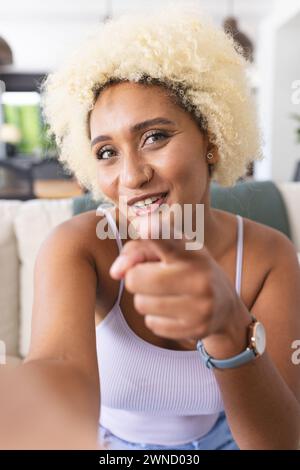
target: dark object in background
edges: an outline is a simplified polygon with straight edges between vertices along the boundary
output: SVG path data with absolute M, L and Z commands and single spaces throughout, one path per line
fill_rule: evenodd
M 300 181 L 300 161 L 299 160 L 296 164 L 296 167 L 295 172 L 293 177 L 293 181 L 298 182 Z
M 14 164 L 15 160 L 17 161 L 19 157 L 14 157 L 16 158 L 0 160 L 0 199 L 17 199 L 22 201 L 35 198 L 33 189 L 33 185 L 32 168 L 30 164 L 18 165 L 20 166 Z
M 12 157 L 16 156 L 17 152 L 17 149 L 15 145 L 10 143 L 6 143 L 5 145 L 6 149 L 6 156 L 10 158 L 11 157 Z
M 27 155 L 25 156 L 16 156 L 12 158 L 0 160 L 0 199 L 12 199 L 27 200 L 36 198 L 34 191 L 34 182 L 37 180 L 65 180 L 72 179 L 73 175 L 65 171 L 59 161 L 53 158 L 49 158 L 41 159 L 37 157 L 31 157 Z
M 254 47 L 252 41 L 243 32 L 239 30 L 237 18 L 233 17 L 229 17 L 224 20 L 223 26 L 224 30 L 227 34 L 231 35 L 236 44 L 241 47 L 243 55 L 245 59 L 252 63 L 253 59 Z
M 35 180 L 57 180 L 62 179 L 64 180 L 73 178 L 73 175 L 65 170 L 60 162 L 55 158 L 43 158 L 34 164 L 32 168 L 33 178 Z
M 46 73 L 19 73 L 7 72 L 4 70 L 0 70 L 0 81 L 3 81 L 5 85 L 5 91 L 10 92 L 10 91 L 15 92 L 40 92 L 40 88 L 41 84 L 46 77 Z
M 11 49 L 9 45 L 5 40 L 4 38 L 0 37 L 0 66 L 12 65 L 13 63 L 13 54 Z

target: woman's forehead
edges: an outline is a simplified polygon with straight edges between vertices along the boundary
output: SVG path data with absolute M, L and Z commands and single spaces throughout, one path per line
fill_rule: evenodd
M 159 106 L 170 106 L 174 105 L 166 90 L 162 86 L 156 85 L 148 85 L 131 82 L 123 82 L 110 85 L 101 92 L 98 97 L 95 104 L 94 109 L 107 106 L 121 106 L 125 104 L 134 107 L 137 103 L 148 102 L 148 105 Z
M 94 127 L 99 128 L 101 124 L 101 131 L 110 128 L 115 128 L 119 125 L 124 128 L 129 127 L 139 122 L 156 118 L 157 117 L 163 117 L 176 124 L 181 120 L 183 111 L 176 105 L 161 87 L 157 86 L 145 86 L 134 83 L 122 83 L 111 86 L 104 90 L 98 97 L 90 117 L 90 124 L 92 129 Z

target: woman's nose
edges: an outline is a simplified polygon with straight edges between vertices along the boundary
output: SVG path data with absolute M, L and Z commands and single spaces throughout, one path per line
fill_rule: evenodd
M 134 189 L 140 187 L 146 183 L 149 182 L 152 177 L 153 171 L 149 165 L 144 162 L 138 161 L 135 159 L 124 159 L 119 178 L 120 185 L 127 188 Z

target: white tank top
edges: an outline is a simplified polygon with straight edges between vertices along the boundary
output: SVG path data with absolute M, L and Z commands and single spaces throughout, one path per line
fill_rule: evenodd
M 165 349 L 149 343 L 134 333 L 127 323 L 120 307 L 120 301 L 124 284 L 122 279 L 116 303 L 104 319 L 96 328 L 97 351 L 100 377 L 101 399 L 100 424 L 118 437 L 131 442 L 165 445 L 180 445 L 202 437 L 213 427 L 220 413 L 224 408 L 220 391 L 213 372 L 205 366 L 198 351 L 180 351 Z M 240 296 L 243 253 L 243 220 L 241 216 L 237 216 L 238 227 L 237 236 L 236 277 L 235 283 L 236 291 Z M 107 210 L 106 215 L 109 223 L 115 234 L 119 249 L 123 246 L 111 214 Z

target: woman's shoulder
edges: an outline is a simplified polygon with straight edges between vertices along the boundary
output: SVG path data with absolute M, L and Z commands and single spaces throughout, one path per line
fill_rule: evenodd
M 299 279 L 299 264 L 296 249 L 293 243 L 285 234 L 274 228 L 244 217 L 245 236 L 244 243 L 244 254 L 245 260 L 244 267 L 245 279 L 248 280 L 249 291 L 253 290 L 253 295 L 251 305 L 255 301 L 257 302 L 258 297 L 268 296 L 268 292 L 272 292 L 281 287 L 277 279 L 289 278 L 291 282 L 297 278 Z M 264 314 L 259 314 L 264 318 Z
M 65 242 L 67 238 L 72 244 L 85 249 L 92 253 L 95 249 L 98 251 L 105 251 L 111 247 L 115 247 L 116 243 L 114 239 L 99 237 L 98 225 L 105 217 L 105 215 L 94 210 L 92 210 L 76 215 L 58 225 L 50 232 L 49 236 L 54 237 L 59 241 Z
M 285 234 L 274 228 L 246 217 L 242 217 L 243 223 L 243 238 L 244 248 L 252 252 L 252 254 L 262 258 L 266 263 L 274 263 L 274 260 L 281 256 L 283 252 L 287 251 L 296 253 L 296 252 L 293 242 Z M 223 217 L 224 227 L 226 224 L 229 229 L 231 225 L 232 230 L 230 230 L 233 234 L 237 229 L 237 218 L 236 214 L 231 213 L 221 210 L 214 210 Z
M 88 257 L 96 269 L 98 276 L 102 276 L 107 275 L 110 266 L 118 254 L 118 247 L 115 239 L 99 237 L 98 225 L 105 217 L 104 213 L 99 214 L 94 209 L 86 212 L 76 215 L 55 227 L 49 234 L 44 242 L 50 250 L 54 244 L 64 246 L 84 257 Z
M 248 243 L 249 247 L 253 249 L 257 256 L 261 256 L 272 265 L 279 262 L 282 257 L 289 254 L 293 256 L 297 257 L 296 249 L 292 241 L 282 232 L 274 228 L 247 218 L 244 218 L 244 222 L 246 237 L 246 243 Z
M 109 275 L 109 269 L 115 258 L 118 256 L 119 250 L 115 239 L 111 238 L 99 238 L 98 224 L 106 217 L 103 213 L 97 213 L 94 209 L 80 214 L 76 215 L 60 224 L 53 229 L 43 243 L 44 247 L 49 254 L 58 252 L 58 246 L 60 253 L 69 252 L 76 254 L 72 259 L 86 259 L 96 272 L 97 280 L 97 303 L 111 303 L 112 299 L 117 295 L 118 287 L 118 282 L 112 279 Z M 103 221 L 107 224 L 107 219 Z
M 275 229 L 259 222 L 254 221 L 246 217 L 243 217 L 243 250 L 242 273 L 242 297 L 245 303 L 250 309 L 258 295 L 266 284 L 266 281 L 272 277 L 274 272 L 292 272 L 296 273 L 299 268 L 296 250 L 292 242 L 286 235 Z M 228 252 L 231 253 L 231 263 L 225 263 L 225 267 L 229 266 L 228 271 L 235 268 L 237 244 L 237 224 L 236 215 L 228 212 L 217 210 L 223 225 L 223 233 L 231 233 Z M 232 273 L 232 280 L 236 274 Z

